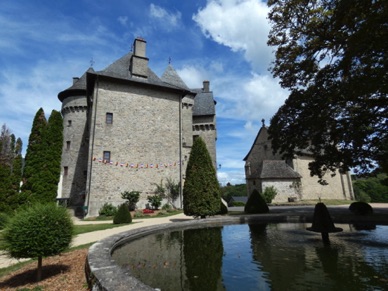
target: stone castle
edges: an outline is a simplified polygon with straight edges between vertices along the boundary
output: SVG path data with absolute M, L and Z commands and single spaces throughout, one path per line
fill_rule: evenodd
M 350 172 L 342 173 L 337 172 L 335 176 L 327 175 L 323 178 L 329 183 L 325 185 L 318 184 L 318 178 L 310 175 L 308 165 L 314 158 L 306 151 L 302 154 L 294 156 L 292 160 L 283 161 L 281 153 L 273 153 L 271 142 L 268 137 L 268 129 L 262 120 L 263 124 L 258 133 L 248 154 L 244 159 L 245 163 L 245 173 L 248 197 L 255 188 L 261 193 L 268 187 L 274 186 L 278 193 L 272 202 L 279 203 L 300 200 L 334 199 L 347 200 L 354 200 L 354 196 Z
M 138 207 L 143 209 L 147 202 L 147 196 L 153 194 L 156 188 L 155 184 L 165 183 L 167 179 L 183 184 L 186 167 L 194 139 L 199 136 L 203 137 L 216 169 L 216 126 L 215 101 L 208 81 L 203 81 L 203 87 L 199 89 L 189 89 L 170 64 L 160 78 L 148 66 L 149 60 L 146 56 L 146 41 L 137 37 L 134 42 L 133 51 L 123 56 L 101 71 L 95 71 L 90 67 L 81 78 L 73 78 L 73 85 L 57 95 L 62 104 L 62 111 L 64 126 L 64 142 L 61 166 L 62 167 L 58 198 L 65 199 L 80 215 L 97 216 L 100 209 L 106 202 L 117 206 L 125 201 L 120 197 L 123 191 L 141 191 L 141 196 Z M 178 207 L 182 207 L 181 195 L 174 203 Z

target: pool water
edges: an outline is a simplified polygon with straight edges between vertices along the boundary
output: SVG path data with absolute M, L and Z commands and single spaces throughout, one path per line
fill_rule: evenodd
M 330 244 L 323 244 L 320 234 L 313 233 L 305 230 L 312 224 L 290 223 L 278 223 L 276 224 L 244 224 L 182 230 L 155 234 L 138 239 L 116 249 L 112 255 L 113 259 L 123 268 L 127 270 L 134 276 L 146 284 L 163 291 L 172 290 L 321 290 L 388 290 L 388 226 L 378 226 L 374 229 L 357 231 L 353 225 L 335 224 L 344 229 L 342 233 L 330 234 Z

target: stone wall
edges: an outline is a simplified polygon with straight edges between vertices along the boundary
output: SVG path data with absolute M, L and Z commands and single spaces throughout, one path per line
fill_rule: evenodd
M 155 187 L 154 183 L 158 184 L 168 178 L 178 181 L 180 174 L 179 127 L 180 95 L 166 92 L 156 91 L 150 88 L 129 86 L 124 84 L 105 82 L 101 79 L 93 97 L 94 105 L 91 121 L 91 135 L 90 152 L 95 161 L 90 160 L 90 173 L 88 183 L 89 198 L 88 203 L 88 216 L 98 215 L 98 211 L 106 201 L 116 206 L 124 202 L 120 196 L 121 192 L 134 190 L 142 192 L 138 207 L 144 208 L 147 196 L 154 193 Z M 103 151 L 110 151 L 112 164 L 98 161 L 103 158 Z M 113 124 L 105 124 L 106 112 L 113 113 Z M 131 168 L 131 163 L 138 166 Z
M 63 145 L 61 165 L 61 187 L 62 191 L 58 194 L 58 198 L 70 198 L 71 205 L 82 205 L 84 201 L 88 155 L 88 135 L 87 120 L 88 114 L 86 98 L 85 96 L 75 96 L 71 97 L 67 97 L 62 104 L 62 111 L 64 131 L 63 132 Z

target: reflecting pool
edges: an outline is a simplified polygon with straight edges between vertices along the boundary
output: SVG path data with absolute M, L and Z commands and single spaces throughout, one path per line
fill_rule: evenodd
M 172 290 L 315 290 L 387 290 L 388 282 L 388 226 L 378 226 L 369 230 L 360 230 L 352 225 L 336 224 L 336 226 L 343 228 L 343 232 L 330 235 L 330 245 L 323 244 L 320 235 L 305 230 L 312 224 L 290 223 L 278 223 L 276 224 L 243 224 L 183 230 L 155 234 L 138 239 L 115 249 L 112 257 L 121 267 L 146 284 L 163 291 Z

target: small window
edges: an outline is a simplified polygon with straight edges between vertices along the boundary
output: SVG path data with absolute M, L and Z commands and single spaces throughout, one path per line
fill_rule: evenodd
M 66 141 L 66 150 L 70 150 L 71 141 Z
M 113 113 L 106 113 L 106 124 L 113 124 Z
M 109 163 L 111 158 L 111 152 L 109 151 L 104 151 L 103 154 L 103 158 L 104 162 L 105 162 Z
M 67 126 L 70 127 L 72 124 L 72 120 L 68 120 L 68 122 Z
M 67 176 L 68 174 L 68 168 L 66 165 L 64 168 L 64 176 Z

